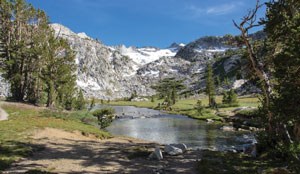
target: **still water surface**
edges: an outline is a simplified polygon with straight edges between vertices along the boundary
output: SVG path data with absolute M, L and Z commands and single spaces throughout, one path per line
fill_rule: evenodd
M 157 142 L 162 144 L 181 143 L 185 143 L 188 147 L 205 149 L 206 148 L 214 148 L 220 150 L 231 148 L 233 146 L 237 147 L 244 143 L 242 141 L 251 138 L 251 135 L 238 132 L 227 132 L 220 130 L 221 125 L 208 124 L 205 122 L 189 118 L 185 116 L 168 114 L 163 113 L 155 110 L 143 108 L 138 108 L 130 106 L 112 106 L 115 108 L 117 115 L 123 116 L 125 118 L 115 120 L 107 129 L 111 134 L 131 137 L 146 140 Z

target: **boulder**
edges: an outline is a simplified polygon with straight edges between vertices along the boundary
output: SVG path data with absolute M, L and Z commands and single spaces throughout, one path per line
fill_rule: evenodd
M 235 128 L 232 126 L 224 126 L 220 128 L 221 130 L 226 131 L 235 131 Z
M 162 152 L 159 147 L 156 147 L 154 152 L 151 153 L 149 157 L 151 159 L 162 160 L 163 158 Z
M 235 112 L 247 110 L 248 111 L 257 109 L 253 107 L 240 107 L 235 109 L 231 112 L 237 113 Z
M 256 144 L 252 143 L 254 144 L 244 144 L 243 147 L 243 153 L 248 154 L 249 154 L 253 157 L 256 157 L 257 155 L 257 149 Z
M 206 119 L 207 123 L 214 123 L 214 120 L 210 119 Z
M 173 156 L 182 154 L 183 152 L 181 149 L 170 145 L 166 145 L 164 149 L 164 151 L 168 154 Z
M 181 149 L 183 153 L 187 151 L 188 150 L 187 146 L 183 143 L 179 143 L 181 144 L 171 144 L 169 145 L 180 149 Z
M 135 102 L 144 101 L 149 101 L 149 99 L 145 98 L 137 97 L 130 100 L 133 101 L 137 101 Z

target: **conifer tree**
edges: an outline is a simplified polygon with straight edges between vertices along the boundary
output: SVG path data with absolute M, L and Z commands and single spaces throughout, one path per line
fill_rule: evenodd
M 296 126 L 300 119 L 300 109 L 299 105 L 300 101 L 300 49 L 299 44 L 300 46 L 300 1 L 296 0 L 281 0 L 277 1 L 272 1 L 267 4 L 268 9 L 265 23 L 266 23 L 265 30 L 268 36 L 268 41 L 269 49 L 271 53 L 269 57 L 273 60 L 274 65 L 274 77 L 277 83 L 274 85 L 274 89 L 277 95 L 273 99 L 273 122 L 277 125 L 276 131 L 273 136 L 277 136 L 277 140 L 281 141 L 286 144 L 290 144 L 293 140 L 292 139 L 293 134 L 289 133 L 287 126 Z
M 177 92 L 175 87 L 173 87 L 171 94 L 171 98 L 173 106 L 176 102 L 177 96 Z
M 49 26 L 49 21 L 46 14 L 43 11 L 34 9 L 32 5 L 28 4 L 23 0 L 7 1 L 9 0 L 0 0 L 0 50 L 0 58 L 1 70 L 5 79 L 10 83 L 11 95 L 11 99 L 18 101 L 24 101 L 36 104 L 42 104 L 47 99 L 47 106 L 60 106 L 71 109 L 75 88 L 75 67 L 74 54 L 66 41 L 57 37 Z
M 79 90 L 75 105 L 75 109 L 80 110 L 84 109 L 85 107 L 85 101 L 84 96 L 82 90 Z
M 207 97 L 208 95 L 209 101 L 209 107 L 215 107 L 215 88 L 213 74 L 212 66 L 209 62 L 207 65 L 206 76 L 206 90 L 205 90 Z

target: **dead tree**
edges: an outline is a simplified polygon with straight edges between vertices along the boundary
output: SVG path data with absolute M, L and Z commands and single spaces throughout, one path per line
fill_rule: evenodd
M 250 65 L 253 70 L 253 75 L 259 79 L 261 83 L 261 89 L 263 94 L 264 100 L 264 107 L 267 111 L 268 119 L 268 129 L 269 133 L 273 132 L 272 121 L 273 114 L 272 113 L 270 109 L 270 102 L 272 90 L 270 79 L 263 66 L 259 61 L 257 55 L 256 55 L 248 33 L 252 28 L 260 26 L 261 24 L 257 22 L 257 11 L 264 5 L 260 4 L 260 2 L 261 1 L 257 0 L 255 8 L 253 10 L 249 10 L 248 14 L 243 17 L 241 22 L 238 25 L 234 20 L 233 22 L 236 28 L 238 28 L 241 32 L 241 38 L 244 43 L 246 47 L 247 52 L 249 55 L 247 56 L 250 62 Z

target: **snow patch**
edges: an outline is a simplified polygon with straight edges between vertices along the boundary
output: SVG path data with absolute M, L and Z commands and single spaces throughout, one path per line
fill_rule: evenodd
M 143 78 L 145 76 L 149 76 L 150 75 L 151 76 L 158 77 L 160 72 L 159 71 L 155 71 L 151 70 L 147 72 L 146 71 L 143 75 L 142 73 Z
M 77 34 L 80 38 L 85 39 L 90 39 L 90 37 L 85 34 L 87 33 L 82 32 Z
M 169 49 L 148 48 L 140 48 L 128 47 L 128 48 L 123 45 L 119 48 L 120 53 L 130 58 L 135 62 L 141 65 L 144 65 L 157 60 L 162 57 L 173 57 L 177 54 L 176 53 Z

